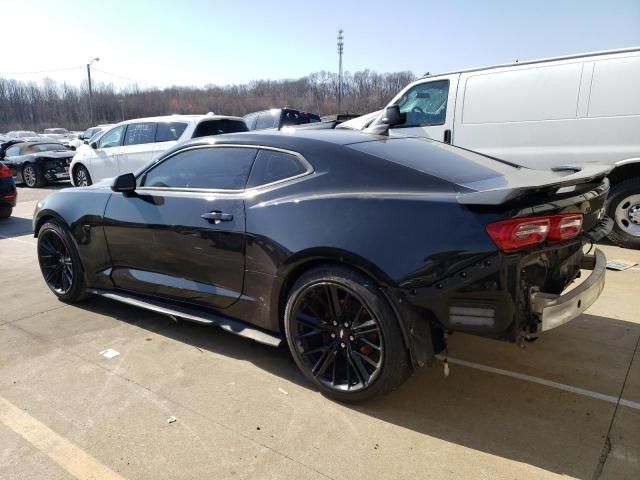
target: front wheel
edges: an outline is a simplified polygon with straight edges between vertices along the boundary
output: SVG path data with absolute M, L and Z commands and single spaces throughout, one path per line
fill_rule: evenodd
M 620 246 L 629 248 L 640 249 L 640 179 L 636 178 L 621 182 L 612 188 L 607 204 L 607 215 L 615 220 L 613 229 L 609 235 L 610 240 Z
M 28 163 L 24 166 L 22 174 L 24 183 L 27 187 L 32 188 L 39 188 L 45 185 L 46 181 L 42 173 L 40 168 L 36 165 Z
M 78 165 L 75 169 L 73 174 L 74 176 L 74 184 L 79 187 L 83 187 L 90 186 L 92 182 L 90 175 L 87 169 L 84 165 Z
M 41 228 L 38 233 L 37 251 L 40 268 L 46 284 L 49 288 L 60 300 L 71 303 L 77 302 L 85 298 L 85 286 L 82 266 L 78 253 L 67 229 L 63 226 L 56 222 L 47 222 Z
M 358 272 L 339 267 L 326 267 L 311 270 L 302 276 L 293 286 L 286 305 L 285 314 L 285 330 L 289 347 L 296 363 L 305 376 L 318 387 L 322 393 L 339 401 L 353 403 L 371 399 L 385 394 L 398 387 L 411 373 L 409 354 L 404 345 L 400 329 L 394 314 L 383 295 L 372 281 Z

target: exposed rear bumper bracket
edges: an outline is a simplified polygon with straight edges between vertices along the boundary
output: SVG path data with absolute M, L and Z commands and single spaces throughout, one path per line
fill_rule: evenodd
M 581 269 L 592 271 L 588 278 L 575 288 L 563 295 L 556 295 L 535 291 L 531 292 L 530 303 L 532 312 L 537 315 L 540 322 L 542 331 L 546 331 L 564 324 L 575 318 L 591 306 L 600 295 L 604 287 L 606 267 L 606 257 L 601 250 L 595 249 L 594 255 L 586 255 L 581 262 Z

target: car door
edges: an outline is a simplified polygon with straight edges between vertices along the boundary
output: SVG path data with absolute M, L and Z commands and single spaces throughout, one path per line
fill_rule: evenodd
M 402 93 L 391 103 L 399 106 L 400 112 L 406 116 L 404 123 L 392 127 L 389 133 L 393 136 L 420 136 L 450 143 L 452 138 L 455 103 L 459 74 L 456 74 L 417 84 Z
M 89 166 L 91 178 L 94 183 L 103 179 L 118 176 L 120 172 L 119 165 L 119 157 L 122 146 L 126 125 L 120 125 L 108 131 L 99 139 L 89 162 Z
M 136 171 L 147 163 L 153 158 L 155 149 L 155 140 L 157 125 L 155 122 L 141 122 L 137 123 L 132 123 L 128 125 L 125 133 L 123 142 L 118 159 L 120 174 L 127 173 L 132 173 Z
M 105 213 L 105 234 L 112 261 L 111 278 L 116 287 L 140 293 L 226 309 L 242 295 L 245 263 L 245 221 L 243 193 L 257 150 L 252 148 L 204 146 L 181 150 L 155 165 L 138 178 L 139 186 L 133 196 L 115 192 L 108 202 Z

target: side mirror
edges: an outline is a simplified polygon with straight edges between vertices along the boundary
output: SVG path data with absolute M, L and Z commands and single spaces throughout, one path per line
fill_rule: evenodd
M 92 149 L 97 149 L 98 147 L 97 142 L 92 142 L 90 145 Z
M 111 186 L 112 191 L 117 192 L 125 193 L 125 194 L 134 192 L 136 188 L 136 179 L 133 173 L 127 173 L 119 176 L 115 178 Z
M 400 125 L 406 121 L 406 113 L 401 113 L 398 105 L 393 105 L 386 108 L 382 118 L 381 123 L 392 126 L 395 125 Z

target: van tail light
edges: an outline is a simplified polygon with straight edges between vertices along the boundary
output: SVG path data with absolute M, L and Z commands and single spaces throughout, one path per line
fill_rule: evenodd
M 11 171 L 9 167 L 3 164 L 0 164 L 0 178 L 5 178 L 10 177 L 12 176 Z
M 562 214 L 558 215 L 517 218 L 495 222 L 487 225 L 486 230 L 488 234 L 500 250 L 507 252 L 512 252 L 540 244 L 548 240 L 552 242 L 558 242 L 577 237 L 581 233 L 583 216 L 579 214 Z

